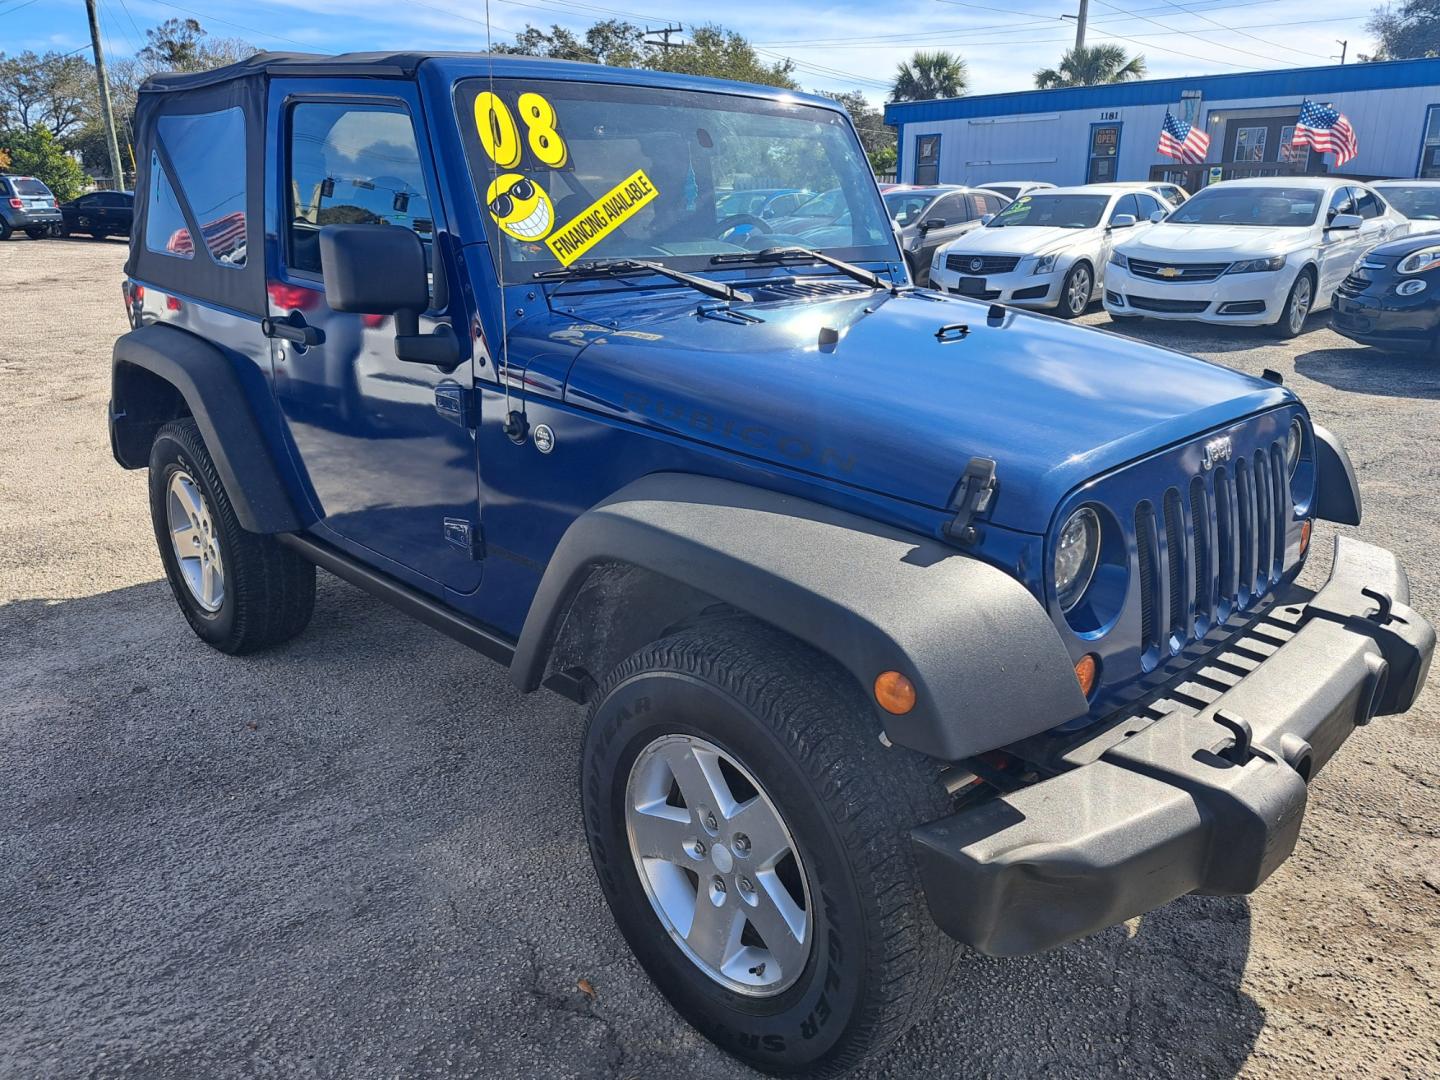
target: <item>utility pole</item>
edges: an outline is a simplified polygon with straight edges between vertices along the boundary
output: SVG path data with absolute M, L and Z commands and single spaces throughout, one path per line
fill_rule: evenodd
M 1346 57 L 1348 49 L 1348 39 L 1344 40 L 1336 39 L 1337 43 L 1341 45 L 1342 49 L 1339 59 L 1339 64 L 1344 65 L 1346 61 Z
M 115 127 L 106 68 L 100 35 L 95 0 L 86 0 L 87 12 L 98 81 L 99 101 L 107 137 L 108 150 L 115 190 L 124 189 L 124 176 Z
M 1078 14 L 1076 18 L 1077 25 L 1074 50 L 1078 53 L 1085 47 L 1085 39 L 1088 10 L 1088 0 L 1079 0 Z
M 671 34 L 679 34 L 683 32 L 683 26 L 667 26 L 658 30 L 652 30 L 647 26 L 644 33 L 646 38 L 655 35 L 662 37 L 663 41 L 644 41 L 645 44 L 666 48 L 680 47 L 683 43 L 679 42 L 671 42 L 670 38 Z

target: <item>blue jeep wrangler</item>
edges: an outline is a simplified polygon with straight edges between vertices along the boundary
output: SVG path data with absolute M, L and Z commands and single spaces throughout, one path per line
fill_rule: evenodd
M 319 565 L 507 666 L 520 689 L 550 688 L 587 706 L 579 788 L 598 883 L 634 953 L 679 1012 L 730 1052 L 768 1072 L 840 1073 L 922 1016 L 951 970 L 957 941 L 989 955 L 1033 954 L 1090 934 L 1188 893 L 1244 894 L 1258 887 L 1294 847 L 1311 779 L 1359 725 L 1410 708 L 1429 668 L 1434 632 L 1409 606 L 1406 575 L 1393 554 L 1344 536 L 1318 593 L 1297 587 L 1316 519 L 1358 524 L 1361 502 L 1347 453 L 1284 386 L 1096 330 L 914 288 L 850 121 L 830 100 L 668 74 L 484 55 L 262 55 L 216 72 L 151 78 L 138 104 L 139 194 L 124 293 L 133 328 L 114 347 L 110 435 L 120 465 L 147 469 L 156 542 L 179 607 L 198 636 L 228 654 L 278 645 L 305 629 Z M 770 191 L 836 192 L 846 211 L 822 224 L 724 210 Z

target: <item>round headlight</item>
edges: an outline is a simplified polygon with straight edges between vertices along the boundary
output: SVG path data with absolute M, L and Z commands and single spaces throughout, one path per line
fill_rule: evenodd
M 1417 250 L 1401 259 L 1397 265 L 1397 270 L 1401 275 L 1420 273 L 1440 267 L 1440 246 L 1431 245 Z
M 1089 585 L 1098 561 L 1100 545 L 1100 521 L 1094 510 L 1087 507 L 1078 510 L 1068 518 L 1060 530 L 1055 547 L 1053 571 L 1057 598 L 1062 610 L 1067 613 L 1077 604 Z
M 1300 420 L 1297 418 L 1292 421 L 1287 433 L 1285 449 L 1285 457 L 1288 475 L 1293 477 L 1299 464 L 1303 443 L 1303 426 Z

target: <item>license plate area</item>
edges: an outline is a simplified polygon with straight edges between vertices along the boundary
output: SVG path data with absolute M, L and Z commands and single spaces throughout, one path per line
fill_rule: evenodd
M 987 290 L 987 282 L 985 278 L 961 277 L 958 283 L 957 290 L 960 294 L 974 296 L 983 295 Z

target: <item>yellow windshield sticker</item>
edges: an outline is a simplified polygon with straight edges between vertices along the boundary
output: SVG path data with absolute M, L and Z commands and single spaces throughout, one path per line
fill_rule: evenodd
M 494 179 L 487 190 L 487 206 L 494 220 L 505 233 L 519 240 L 531 242 L 539 241 L 550 232 L 554 222 L 554 208 L 548 195 L 537 182 L 518 173 L 504 173 Z
M 659 193 L 643 170 L 637 170 L 564 225 L 557 229 L 544 242 L 561 265 L 569 266 L 654 199 Z

